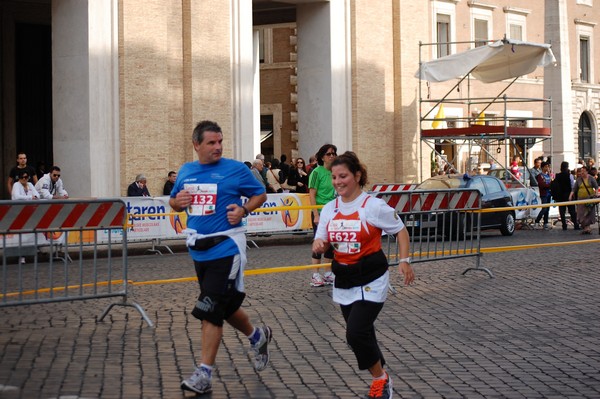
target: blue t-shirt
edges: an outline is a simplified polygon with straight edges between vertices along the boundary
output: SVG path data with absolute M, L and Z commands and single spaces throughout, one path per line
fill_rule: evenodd
M 231 204 L 243 205 L 241 196 L 251 197 L 265 193 L 265 188 L 255 178 L 248 167 L 242 163 L 232 159 L 222 158 L 215 164 L 202 164 L 197 161 L 184 164 L 179 170 L 175 184 L 171 192 L 171 197 L 175 198 L 178 192 L 187 189 L 192 192 L 195 198 L 194 205 L 187 209 L 187 227 L 193 229 L 202 234 L 210 234 L 228 230 L 232 228 L 241 226 L 241 223 L 235 226 L 230 224 L 227 219 L 227 206 Z M 202 251 L 190 250 L 190 254 L 194 260 L 199 261 L 214 260 L 239 253 L 237 246 L 233 240 L 229 239 L 208 250 Z

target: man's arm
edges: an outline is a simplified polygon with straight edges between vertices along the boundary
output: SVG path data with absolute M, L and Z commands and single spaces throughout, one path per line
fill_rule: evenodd
M 228 221 L 231 225 L 235 225 L 239 224 L 244 216 L 246 216 L 246 212 L 249 213 L 260 207 L 267 199 L 267 193 L 263 193 L 258 195 L 250 197 L 248 201 L 242 206 L 238 206 L 237 204 L 231 204 L 227 206 L 228 211 L 227 216 Z

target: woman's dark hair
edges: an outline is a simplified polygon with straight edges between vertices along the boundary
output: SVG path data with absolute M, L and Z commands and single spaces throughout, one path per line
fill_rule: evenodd
M 306 171 L 306 161 L 302 158 L 297 158 L 296 161 L 296 165 L 293 166 L 296 168 L 297 168 L 298 161 L 302 161 L 303 163 L 301 170 L 302 169 L 305 173 Z
M 332 163 L 332 167 L 340 165 L 345 165 L 352 174 L 356 176 L 357 173 L 360 172 L 361 176 L 358 182 L 359 186 L 363 187 L 367 184 L 368 180 L 367 175 L 367 171 L 363 164 L 359 160 L 355 153 L 350 151 L 346 151 L 345 153 L 340 155 L 336 157 Z
M 320 148 L 316 154 L 318 165 L 324 165 L 324 163 L 323 158 L 328 151 L 329 149 L 333 149 L 337 154 L 337 148 L 335 145 L 331 144 L 325 144 Z
M 274 169 L 278 169 L 280 165 L 280 161 L 276 158 L 273 158 L 271 161 L 272 168 Z
M 23 169 L 18 171 L 17 176 L 19 181 L 25 175 L 27 175 L 29 179 L 30 178 L 31 178 L 30 174 L 28 173 L 28 169 L 26 168 Z

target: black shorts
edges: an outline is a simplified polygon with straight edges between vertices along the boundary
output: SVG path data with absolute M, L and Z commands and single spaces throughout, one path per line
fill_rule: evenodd
M 200 288 L 200 294 L 197 302 L 192 312 L 193 316 L 201 320 L 205 320 L 217 326 L 222 326 L 224 321 L 230 317 L 233 313 L 239 309 L 245 297 L 245 293 L 239 292 L 236 288 L 236 282 L 238 278 L 242 278 L 240 269 L 241 263 L 239 255 L 236 255 L 209 261 L 194 261 L 197 276 Z

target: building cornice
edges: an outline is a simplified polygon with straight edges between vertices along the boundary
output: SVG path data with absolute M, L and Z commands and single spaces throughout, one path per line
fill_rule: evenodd
M 511 13 L 523 15 L 525 16 L 531 13 L 531 10 L 527 9 L 520 8 L 514 7 L 506 6 L 502 8 L 505 13 Z
M 470 7 L 481 8 L 486 9 L 492 11 L 496 9 L 498 7 L 497 6 L 484 3 L 479 1 L 473 0 L 469 0 L 466 4 Z
M 577 25 L 582 25 L 591 27 L 595 27 L 597 24 L 596 22 L 586 21 L 575 17 L 574 22 Z

